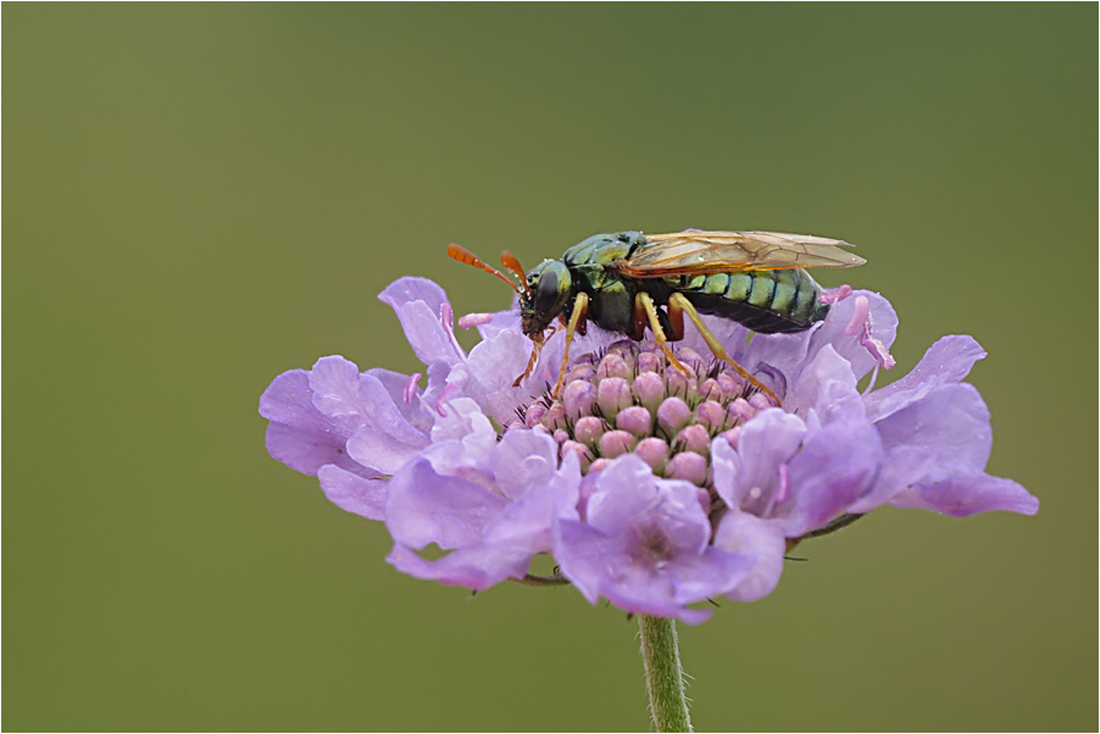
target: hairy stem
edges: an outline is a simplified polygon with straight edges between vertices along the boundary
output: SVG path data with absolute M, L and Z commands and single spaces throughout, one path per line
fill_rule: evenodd
M 657 732 L 692 732 L 685 693 L 684 676 L 679 655 L 676 627 L 673 620 L 640 614 L 641 649 L 645 670 L 650 710 Z

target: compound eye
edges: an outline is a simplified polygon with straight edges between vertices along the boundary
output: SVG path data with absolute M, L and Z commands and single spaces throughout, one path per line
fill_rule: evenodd
M 555 305 L 558 299 L 558 279 L 557 274 L 552 271 L 547 271 L 541 275 L 538 285 L 536 297 L 536 308 L 539 313 L 548 313 Z

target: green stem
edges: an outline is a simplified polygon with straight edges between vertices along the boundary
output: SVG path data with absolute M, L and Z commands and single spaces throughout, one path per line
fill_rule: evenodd
M 684 676 L 679 655 L 676 628 L 673 620 L 640 614 L 641 649 L 646 675 L 646 684 L 651 714 L 658 732 L 692 732 L 685 693 Z

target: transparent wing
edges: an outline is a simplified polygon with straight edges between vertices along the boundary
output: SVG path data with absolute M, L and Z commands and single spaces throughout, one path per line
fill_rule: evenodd
M 736 232 L 688 230 L 683 232 L 646 236 L 646 243 L 638 247 L 630 257 L 614 264 L 615 269 L 627 276 L 638 278 L 653 278 L 689 274 L 708 274 L 749 270 L 765 270 L 826 267 L 852 267 L 866 263 L 864 259 L 842 249 L 851 245 L 845 241 L 814 236 L 760 231 Z

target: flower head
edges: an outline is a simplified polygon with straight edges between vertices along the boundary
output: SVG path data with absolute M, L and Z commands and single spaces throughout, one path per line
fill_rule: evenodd
M 674 369 L 654 342 L 636 342 L 592 328 L 574 343 L 561 396 L 550 395 L 565 350 L 561 332 L 549 339 L 533 372 L 518 387 L 512 384 L 527 364 L 532 344 L 522 335 L 518 310 L 467 316 L 459 323 L 479 328 L 482 340 L 467 354 L 454 336 L 452 310 L 439 286 L 420 278 L 401 278 L 379 296 L 393 307 L 428 379 L 375 368 L 365 372 L 341 357 L 324 357 L 310 369 L 280 374 L 261 398 L 260 413 L 271 421 L 266 442 L 273 457 L 304 473 L 318 475 L 325 496 L 344 509 L 385 523 L 396 544 L 387 560 L 405 574 L 480 590 L 507 579 L 527 580 L 532 557 L 549 553 L 561 569 L 553 581 L 572 582 L 592 604 L 602 595 L 624 610 L 701 622 L 711 613 L 690 605 L 719 596 L 750 602 L 769 594 L 778 583 L 787 549 L 804 538 L 822 534 L 883 504 L 922 508 L 958 517 L 996 509 L 1034 515 L 1039 502 L 1018 484 L 983 472 L 992 447 L 988 412 L 976 389 L 962 381 L 984 352 L 970 336 L 947 336 L 934 344 L 912 373 L 882 389 L 859 392 L 857 382 L 869 372 L 890 367 L 897 318 L 888 302 L 877 294 L 840 288 L 825 297 L 832 303 L 828 318 L 804 333 L 759 335 L 730 320 L 703 317 L 731 356 L 780 396 L 782 408 L 713 358 L 700 336 L 691 329 L 676 352 L 687 373 Z M 449 553 L 432 561 L 418 553 L 431 544 Z

